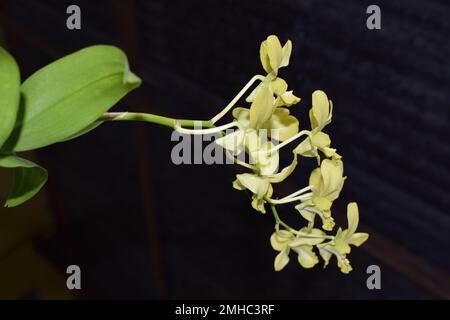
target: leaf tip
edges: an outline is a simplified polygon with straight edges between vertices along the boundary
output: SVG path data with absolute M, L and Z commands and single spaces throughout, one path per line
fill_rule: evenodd
M 124 74 L 124 84 L 128 84 L 133 86 L 136 87 L 140 85 L 142 83 L 142 79 L 137 76 L 137 75 L 130 71 L 129 71 Z

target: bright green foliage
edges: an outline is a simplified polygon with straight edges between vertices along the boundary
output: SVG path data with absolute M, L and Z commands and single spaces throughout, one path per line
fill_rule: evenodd
M 140 85 L 141 80 L 130 71 L 126 55 L 119 49 L 112 46 L 98 45 L 83 49 L 60 59 L 35 72 L 20 86 L 19 70 L 14 60 L 4 49 L 0 47 L 0 125 L 1 167 L 14 168 L 15 172 L 13 188 L 5 206 L 16 206 L 26 201 L 36 194 L 47 180 L 47 171 L 33 163 L 15 156 L 15 152 L 32 150 L 77 137 L 91 130 L 99 124 L 98 119 L 124 96 L 129 92 Z
M 14 59 L 7 51 L 0 47 L 0 148 L 8 138 L 15 125 L 19 105 L 20 93 L 20 74 L 19 69 Z
M 0 167 L 9 168 L 14 168 L 14 177 L 13 185 L 8 198 L 5 204 L 6 207 L 13 207 L 19 205 L 33 197 L 42 187 L 47 180 L 48 175 L 45 169 L 30 161 L 13 155 L 0 155 Z
M 13 151 L 26 151 L 46 146 L 66 139 L 76 134 L 93 123 L 130 91 L 140 85 L 141 80 L 130 71 L 126 56 L 120 49 L 110 46 L 99 45 L 86 48 L 62 58 L 39 70 L 28 78 L 22 85 L 22 97 L 24 112 L 24 117 L 17 125 L 17 138 L 13 147 Z

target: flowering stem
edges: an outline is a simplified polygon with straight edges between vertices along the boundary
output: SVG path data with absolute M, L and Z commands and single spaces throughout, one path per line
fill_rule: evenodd
M 271 209 L 274 217 L 277 223 L 283 226 L 284 227 L 289 230 L 293 230 L 292 228 L 281 220 L 279 216 L 275 205 L 271 204 Z
M 166 126 L 175 129 L 180 132 L 191 134 L 207 134 L 207 131 L 198 129 L 187 132 L 189 130 L 179 126 L 190 127 L 212 128 L 214 132 L 219 132 L 227 128 L 232 127 L 231 123 L 221 127 L 216 127 L 209 121 L 178 119 L 160 116 L 158 115 L 143 113 L 121 112 L 117 112 L 113 113 L 104 113 L 97 121 L 140 121 L 158 124 Z M 230 158 L 237 164 L 255 171 L 255 167 L 238 159 L 226 151 L 226 155 Z
M 301 237 L 308 238 L 320 238 L 333 240 L 334 236 L 325 235 L 313 234 L 306 233 L 298 231 L 292 228 L 284 222 L 280 218 L 275 205 L 271 204 L 271 208 L 272 212 L 277 224 L 281 225 L 291 232 Z
M 311 198 L 312 194 L 311 192 L 306 194 L 305 194 L 295 197 L 290 198 L 274 199 L 268 199 L 268 202 L 272 204 L 284 204 L 292 202 L 305 200 Z
M 301 131 L 292 137 L 275 146 L 275 147 L 265 151 L 260 151 L 263 152 L 269 153 L 271 154 L 277 151 L 291 142 L 299 138 L 304 135 L 310 135 L 310 131 L 306 130 L 303 130 Z
M 206 129 L 189 129 L 183 128 L 181 127 L 181 123 L 177 122 L 175 126 L 175 131 L 186 134 L 200 135 L 207 134 L 219 133 L 220 132 L 227 129 L 238 126 L 237 122 L 233 121 L 224 125 L 216 127 L 214 127 Z
M 266 78 L 265 77 L 261 75 L 255 75 L 255 76 L 250 79 L 250 80 L 241 90 L 225 108 L 219 113 L 210 120 L 211 123 L 214 124 L 222 118 L 228 112 L 229 112 L 231 108 L 235 105 L 246 91 L 252 86 L 254 82 L 258 80 L 262 81 Z
M 104 113 L 97 121 L 139 121 L 153 123 L 158 124 L 169 127 L 175 130 L 177 125 L 189 127 L 200 126 L 203 128 L 210 128 L 214 125 L 209 121 L 196 120 L 182 119 L 178 119 L 167 117 L 146 113 L 122 112 L 117 112 L 115 113 Z
M 298 196 L 307 191 L 311 190 L 311 186 L 308 186 L 295 192 L 281 199 L 290 199 L 294 197 Z

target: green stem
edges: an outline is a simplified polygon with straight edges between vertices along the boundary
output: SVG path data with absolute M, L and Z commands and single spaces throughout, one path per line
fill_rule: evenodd
M 209 121 L 200 120 L 180 119 L 173 118 L 161 116 L 153 114 L 145 113 L 123 112 L 116 113 L 106 113 L 102 115 L 99 119 L 99 121 L 139 121 L 153 123 L 169 127 L 175 129 L 177 125 L 179 126 L 192 127 L 199 126 L 203 128 L 212 128 L 213 124 Z
M 277 223 L 281 225 L 287 229 L 292 231 L 293 229 L 288 225 L 284 222 L 283 222 L 279 216 L 275 205 L 271 204 L 271 209 L 274 217 Z
M 158 124 L 163 125 L 169 127 L 173 129 L 179 129 L 178 126 L 193 127 L 199 126 L 202 128 L 215 128 L 215 126 L 209 121 L 178 119 L 160 116 L 158 115 L 143 113 L 121 112 L 115 113 L 104 113 L 97 121 L 140 121 Z M 255 170 L 255 167 L 239 160 L 230 154 L 229 155 L 226 149 L 226 155 L 230 157 L 234 160 L 236 164 L 243 166 L 252 170 Z
M 280 218 L 275 205 L 271 204 L 271 208 L 272 212 L 277 224 L 279 224 L 286 228 L 288 230 L 297 235 L 301 237 L 315 239 L 320 238 L 333 240 L 334 238 L 333 236 L 325 235 L 320 235 L 310 234 L 298 231 L 292 228 L 284 222 Z

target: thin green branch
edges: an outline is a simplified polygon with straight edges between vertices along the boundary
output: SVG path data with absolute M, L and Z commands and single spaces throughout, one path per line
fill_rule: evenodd
M 280 218 L 275 205 L 271 203 L 271 208 L 272 212 L 277 224 L 281 225 L 291 232 L 301 237 L 315 239 L 319 238 L 333 240 L 334 238 L 333 236 L 325 235 L 314 234 L 298 231 L 294 229 L 284 222 Z
M 177 125 L 185 127 L 194 127 L 198 126 L 202 128 L 211 128 L 215 126 L 209 121 L 201 120 L 179 119 L 161 116 L 153 114 L 145 113 L 123 112 L 119 112 L 117 113 L 106 113 L 102 115 L 99 119 L 99 121 L 137 121 L 153 123 L 169 127 L 175 129 Z
M 271 209 L 274 217 L 277 223 L 281 225 L 287 229 L 289 230 L 293 230 L 292 229 L 290 226 L 283 222 L 279 216 L 275 205 L 271 204 Z

